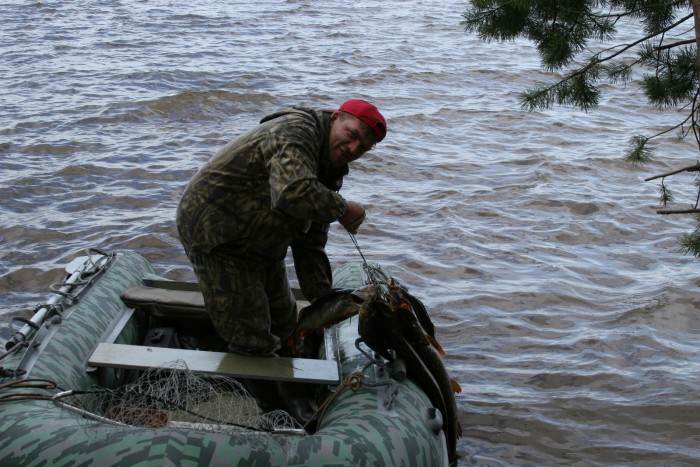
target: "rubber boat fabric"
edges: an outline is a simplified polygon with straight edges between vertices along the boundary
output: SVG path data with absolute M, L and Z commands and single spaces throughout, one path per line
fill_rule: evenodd
M 154 329 L 174 328 L 184 350 L 193 351 L 204 356 L 218 352 L 216 337 L 207 340 L 211 329 L 199 293 L 190 285 L 181 290 L 147 286 L 169 281 L 157 275 L 152 265 L 144 257 L 129 251 L 91 253 L 84 261 L 85 272 L 70 290 L 49 306 L 37 307 L 43 315 L 19 334 L 15 323 L 13 339 L 0 359 L 3 371 L 0 381 L 0 455 L 3 465 L 78 465 L 85 464 L 145 466 L 158 465 L 405 465 L 448 466 L 455 457 L 448 454 L 442 414 L 399 362 L 389 365 L 358 342 L 358 320 L 356 315 L 323 331 L 316 355 L 304 356 L 335 364 L 341 382 L 337 385 L 293 383 L 303 401 L 309 393 L 321 394 L 311 424 L 301 430 L 222 431 L 210 423 L 169 425 L 165 416 L 158 426 L 116 423 L 108 418 L 109 413 L 95 414 L 82 411 L 72 399 L 93 391 L 118 392 L 135 370 L 92 366 L 88 363 L 95 350 L 105 344 L 124 345 L 146 353 L 150 347 L 142 345 L 147 334 Z M 334 288 L 361 288 L 368 278 L 361 263 L 346 263 L 334 271 Z M 311 417 L 307 407 L 299 407 L 296 416 L 301 419 Z M 171 343 L 166 333 L 160 337 Z M 156 412 L 170 410 L 165 406 Z

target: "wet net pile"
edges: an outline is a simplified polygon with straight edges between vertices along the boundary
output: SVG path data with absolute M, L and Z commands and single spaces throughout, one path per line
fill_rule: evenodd
M 254 399 L 236 379 L 224 376 L 198 373 L 188 370 L 184 362 L 178 361 L 159 368 L 154 368 L 144 371 L 132 382 L 116 389 L 108 389 L 97 387 L 87 391 L 70 391 L 54 399 L 58 403 L 87 417 L 120 425 L 156 428 L 181 428 L 222 433 L 230 433 L 246 431 L 272 431 L 303 430 L 297 421 L 284 411 L 261 412 Z

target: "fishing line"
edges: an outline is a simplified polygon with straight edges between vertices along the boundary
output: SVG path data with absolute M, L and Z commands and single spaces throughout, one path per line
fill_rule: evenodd
M 348 232 L 349 235 L 360 255 L 363 262 L 363 266 L 368 270 L 369 266 L 363 254 L 354 234 L 350 232 Z
M 378 272 L 376 269 L 369 265 L 358 243 L 354 234 L 348 231 L 348 233 L 360 256 L 362 260 L 362 264 L 365 271 L 367 275 L 369 281 L 373 286 L 377 287 L 377 290 L 381 290 L 380 286 L 380 282 L 384 283 L 388 286 L 385 281 L 380 281 Z

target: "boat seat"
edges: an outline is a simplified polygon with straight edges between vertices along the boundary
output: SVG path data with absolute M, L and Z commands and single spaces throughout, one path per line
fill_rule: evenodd
M 205 307 L 202 293 L 198 291 L 179 290 L 145 286 L 134 286 L 125 289 L 121 296 L 123 302 L 131 308 L 142 310 L 157 318 L 164 318 L 203 321 L 211 321 Z
M 162 318 L 204 321 L 209 322 L 210 318 L 205 308 L 203 296 L 196 283 L 159 280 L 145 279 L 143 286 L 135 286 L 125 289 L 121 297 L 125 304 L 131 308 L 143 310 L 156 318 Z M 297 302 L 298 310 L 309 304 L 301 294 L 299 289 L 291 288 Z
M 336 384 L 340 382 L 338 364 L 333 360 L 325 360 L 277 357 L 273 358 L 244 356 L 230 353 L 135 345 L 115 344 L 112 337 L 98 344 L 88 360 L 89 367 L 103 367 L 141 370 L 170 366 L 177 361 L 183 361 L 189 370 L 204 373 L 218 374 L 241 378 L 284 381 L 307 382 L 321 384 Z M 125 289 L 121 296 L 122 300 L 128 307 L 141 310 L 156 318 L 181 320 L 211 323 L 210 318 L 205 308 L 203 296 L 196 283 L 145 279 L 142 286 L 135 286 Z M 292 289 L 299 308 L 308 305 L 298 289 Z M 116 337 L 121 329 L 112 332 L 111 336 Z
M 101 367 L 143 370 L 151 368 L 172 367 L 175 362 L 184 362 L 188 369 L 196 372 L 223 375 L 241 378 L 325 384 L 336 384 L 340 382 L 338 363 L 332 360 L 324 360 L 278 357 L 256 357 L 239 355 L 230 353 L 118 344 L 100 343 L 88 360 L 88 364 L 94 367 Z

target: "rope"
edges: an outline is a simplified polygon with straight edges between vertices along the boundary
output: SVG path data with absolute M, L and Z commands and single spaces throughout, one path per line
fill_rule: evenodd
M 77 301 L 78 296 L 60 290 L 61 287 L 70 286 L 70 287 L 83 286 L 89 283 L 89 281 L 80 280 L 82 281 L 77 281 L 73 283 L 68 283 L 64 282 L 51 284 L 49 288 L 50 288 L 50 292 L 54 294 L 59 295 L 72 301 Z
M 3 367 L 0 367 L 0 378 L 18 377 L 21 376 L 26 373 L 26 370 L 13 370 L 7 369 Z
M 39 303 L 41 304 L 37 304 L 33 311 L 36 314 L 40 309 L 45 308 L 47 311 L 47 316 L 57 315 L 61 316 L 63 309 L 63 304 L 48 304 L 50 303 L 43 304 Z M 31 326 L 33 324 L 25 323 Z M 56 291 L 51 293 L 57 293 Z
M 309 426 L 314 419 L 317 419 L 316 428 L 317 430 L 325 415 L 327 409 L 340 395 L 345 389 L 349 389 L 356 393 L 363 385 L 374 388 L 384 386 L 392 386 L 391 396 L 388 402 L 390 406 L 395 399 L 398 393 L 398 386 L 396 381 L 390 378 L 385 381 L 371 383 L 366 380 L 365 373 L 370 366 L 375 365 L 382 367 L 387 372 L 387 366 L 381 361 L 374 358 L 362 349 L 359 344 L 363 340 L 359 337 L 355 342 L 355 347 L 369 359 L 360 371 L 356 371 L 346 376 L 340 385 L 338 385 L 333 395 L 328 398 L 319 408 L 306 423 L 303 428 L 308 431 Z
M 4 353 L 0 355 L 0 360 L 1 360 L 22 348 L 25 348 L 29 346 L 29 342 L 23 341 L 19 342 Z M 0 377 L 15 376 L 14 374 L 10 375 L 11 370 L 2 369 L 2 372 L 6 372 L 9 374 L 0 373 Z M 24 374 L 24 370 L 19 370 L 22 372 L 16 375 Z
M 365 377 L 364 373 L 357 371 L 345 377 L 340 385 L 336 389 L 333 395 L 328 398 L 310 418 L 303 427 L 307 432 L 313 419 L 317 419 L 316 428 L 319 427 L 325 415 L 327 409 L 339 396 L 348 387 L 351 391 L 356 392 L 361 388 L 364 383 Z
M 11 317 L 10 320 L 10 326 L 12 326 L 14 321 L 18 321 L 25 324 L 31 326 L 34 330 L 38 330 L 40 326 L 26 318 L 17 316 L 19 317 Z
M 37 378 L 30 378 L 26 379 L 23 379 L 11 381 L 6 383 L 0 384 L 0 390 L 5 389 L 13 389 L 17 388 L 28 389 L 46 389 L 44 390 L 60 389 L 55 382 L 47 379 Z M 53 396 L 40 393 L 27 392 L 29 393 L 14 393 L 0 396 L 0 402 L 8 402 L 24 400 L 52 400 Z
M 95 271 L 81 272 L 74 283 L 62 282 L 50 285 L 50 292 L 74 302 L 78 301 L 83 290 L 96 276 L 101 271 L 109 264 L 109 260 L 113 258 L 116 254 L 115 252 L 110 253 L 93 247 L 86 249 L 87 258 L 86 263 L 90 264 Z M 46 320 L 54 315 L 62 316 L 63 304 L 38 304 L 33 310 L 35 314 L 42 309 L 46 309 L 46 314 L 40 323 L 34 322 L 21 317 L 12 317 L 7 324 L 12 336 L 6 343 L 6 347 L 18 350 L 19 344 L 24 343 L 29 337 L 24 335 L 13 326 L 13 322 L 18 321 L 29 326 L 35 333 Z M 83 287 L 77 294 L 68 293 L 78 287 Z M 6 377 L 9 375 L 0 368 L 0 377 Z M 68 292 L 64 292 L 58 289 L 64 287 L 70 287 Z M 100 255 L 100 259 L 93 259 L 94 254 Z M 0 360 L 10 354 L 6 353 L 0 356 Z

